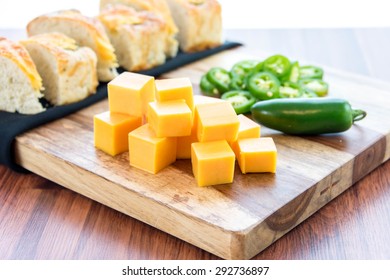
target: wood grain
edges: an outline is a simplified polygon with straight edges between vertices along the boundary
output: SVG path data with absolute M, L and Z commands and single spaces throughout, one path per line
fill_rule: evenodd
M 24 175 L 15 173 L 0 165 L 0 259 L 198 259 L 216 259 L 217 257 L 190 244 L 73 192 L 34 174 Z M 323 208 L 257 255 L 254 259 L 389 259 L 390 245 L 388 232 L 390 217 L 390 162 L 386 161 L 339 196 L 326 204 Z M 271 52 L 282 52 L 289 56 L 342 69 L 338 84 L 342 84 L 344 75 L 348 76 L 348 82 L 352 81 L 364 89 L 374 88 L 389 93 L 388 84 L 361 76 L 349 75 L 344 71 L 351 71 L 389 80 L 387 67 L 382 61 L 381 48 L 385 49 L 388 30 L 384 29 L 338 30 L 243 30 L 229 32 L 232 38 L 244 39 L 251 48 Z M 377 118 L 365 119 L 367 127 L 382 122 L 379 113 Z M 185 198 L 176 195 L 173 199 L 179 203 L 185 203 Z M 375 98 L 368 98 L 362 103 L 369 103 L 374 108 Z M 345 147 L 356 149 L 350 140 Z M 326 192 L 333 189 L 324 185 L 321 189 Z M 382 116 L 386 116 L 389 111 L 382 111 Z M 330 49 L 328 41 L 333 45 Z M 176 163 L 182 167 L 184 163 Z M 370 42 L 375 42 L 376 48 Z
M 327 78 L 332 87 L 332 95 L 344 97 L 369 112 L 368 120 L 381 118 L 383 122 L 369 125 L 364 119 L 344 134 L 316 137 L 300 137 L 288 136 L 266 128 L 262 128 L 262 136 L 272 136 L 278 149 L 278 166 L 276 174 L 256 174 L 242 175 L 236 167 L 234 183 L 206 188 L 197 187 L 191 171 L 190 160 L 179 161 L 153 176 L 128 165 L 128 153 L 112 157 L 94 148 L 92 116 L 108 109 L 106 100 L 70 116 L 43 126 L 17 137 L 15 148 L 17 162 L 29 170 L 85 196 L 160 229 L 223 258 L 230 259 L 246 259 L 251 258 L 277 240 L 379 165 L 387 160 L 389 152 L 390 116 L 383 118 L 379 113 L 390 109 L 390 102 L 386 100 L 381 90 L 369 88 L 370 92 L 377 97 L 377 102 L 368 105 L 363 101 L 365 94 L 358 83 L 349 81 L 347 76 L 327 68 Z M 251 56 L 246 49 L 241 48 L 216 55 L 167 74 L 166 77 L 190 76 L 195 88 L 203 72 L 216 64 L 228 68 L 238 61 Z M 375 106 L 376 110 L 370 110 L 370 106 Z

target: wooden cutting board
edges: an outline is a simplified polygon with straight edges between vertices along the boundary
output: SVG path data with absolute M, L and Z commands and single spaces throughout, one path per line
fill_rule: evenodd
M 129 166 L 127 153 L 112 157 L 94 148 L 93 143 L 93 115 L 108 110 L 108 101 L 103 101 L 67 117 L 40 127 L 17 137 L 15 147 L 16 158 L 18 163 L 31 171 L 74 191 L 151 225 L 223 258 L 230 259 L 249 259 L 267 247 L 389 158 L 390 152 L 390 88 L 388 84 L 338 71 L 325 68 L 326 78 L 330 85 L 330 95 L 348 99 L 353 107 L 364 109 L 369 115 L 345 133 L 324 136 L 300 137 L 290 136 L 262 127 L 262 136 L 272 136 L 278 149 L 277 174 L 241 174 L 237 164 L 233 183 L 205 188 L 197 187 L 192 172 L 190 160 L 180 160 L 155 175 L 150 174 Z M 264 59 L 266 54 L 249 54 L 244 47 L 222 53 L 168 73 L 163 77 L 191 77 L 195 93 L 199 93 L 199 77 L 212 66 L 230 67 L 237 61 L 248 58 Z

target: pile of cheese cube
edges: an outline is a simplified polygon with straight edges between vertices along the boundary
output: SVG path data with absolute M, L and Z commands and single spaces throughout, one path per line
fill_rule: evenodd
M 124 72 L 107 84 L 108 90 L 109 111 L 94 115 L 94 145 L 99 149 L 113 156 L 128 151 L 130 165 L 154 174 L 179 159 L 191 159 L 193 172 L 198 186 L 205 186 L 229 183 L 233 182 L 235 163 L 236 158 L 242 173 L 265 172 L 276 172 L 277 151 L 272 138 L 268 137 L 260 137 L 260 126 L 244 115 L 236 115 L 231 103 L 216 98 L 194 95 L 191 82 L 188 78 L 177 78 L 156 80 L 150 76 L 128 72 Z

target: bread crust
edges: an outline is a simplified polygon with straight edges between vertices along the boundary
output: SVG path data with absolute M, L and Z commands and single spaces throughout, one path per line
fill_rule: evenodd
M 26 47 L 35 63 L 42 78 L 45 89 L 44 94 L 46 99 L 54 105 L 63 105 L 79 101 L 91 94 L 95 94 L 98 83 L 96 67 L 97 63 L 97 57 L 93 50 L 88 47 L 79 47 L 73 39 L 61 33 L 46 33 L 33 36 L 20 42 Z
M 222 44 L 222 23 L 221 6 L 217 0 L 166 0 L 174 20 L 179 29 L 178 37 L 180 49 L 186 52 L 195 52 L 218 46 Z
M 100 0 L 100 10 L 102 11 L 108 8 L 106 7 L 119 4 L 134 8 L 137 11 L 149 11 L 162 16 L 166 23 L 166 31 L 167 35 L 165 43 L 165 54 L 167 58 L 173 57 L 177 55 L 178 49 L 179 44 L 176 38 L 178 31 L 178 29 L 173 19 L 169 8 L 166 0 Z
M 165 41 L 168 35 L 165 21 L 160 15 L 147 11 L 139 11 L 127 6 L 118 4 L 114 5 L 107 5 L 105 9 L 100 13 L 99 18 L 106 28 L 107 33 L 116 50 L 120 66 L 129 71 L 139 71 L 149 69 L 164 63 L 166 59 L 165 46 Z
M 19 43 L 0 36 L 0 69 L 1 73 L 0 82 L 0 110 L 4 110 L 10 112 L 18 112 L 24 114 L 35 114 L 45 110 L 39 101 L 39 99 L 43 94 L 39 91 L 43 89 L 42 84 L 42 80 L 37 70 L 33 61 L 24 46 Z
M 116 68 L 118 67 L 117 60 L 113 47 L 109 39 L 101 22 L 95 18 L 88 17 L 83 15 L 77 10 L 72 9 L 70 10 L 61 10 L 39 16 L 29 22 L 27 26 L 27 32 L 29 36 L 52 32 L 60 32 L 76 40 L 77 43 L 81 46 L 87 46 L 94 50 L 97 55 L 98 61 L 97 67 L 98 75 L 100 81 L 109 81 L 118 75 Z

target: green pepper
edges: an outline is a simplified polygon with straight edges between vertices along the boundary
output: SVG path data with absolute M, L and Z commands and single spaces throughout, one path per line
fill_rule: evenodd
M 243 60 L 233 65 L 233 66 L 230 72 L 232 73 L 232 76 L 236 76 L 243 77 L 249 73 L 258 63 L 258 61 L 254 60 Z
M 302 94 L 301 88 L 298 84 L 290 82 L 283 82 L 279 88 L 279 94 L 281 98 L 296 98 L 301 96 Z
M 218 92 L 223 93 L 229 90 L 229 85 L 231 81 L 231 79 L 230 75 L 228 71 L 220 67 L 214 67 L 209 70 L 206 74 L 207 78 L 211 84 L 215 85 L 215 87 L 220 91 Z
M 305 98 L 311 98 L 318 97 L 318 95 L 312 90 L 306 87 L 300 87 L 301 95 L 300 97 Z
M 315 79 L 322 79 L 323 77 L 323 69 L 319 67 L 310 65 L 305 65 L 307 66 L 301 66 L 299 70 L 299 74 L 301 79 L 308 79 L 306 78 Z
M 298 62 L 297 61 L 292 63 L 291 64 L 288 74 L 282 79 L 285 81 L 296 83 L 297 83 L 300 78 L 300 67 Z
M 274 98 L 279 98 L 279 89 L 280 83 L 278 79 L 272 74 L 267 72 L 260 72 L 252 75 L 248 78 L 247 83 L 247 87 L 250 93 L 255 97 L 261 100 L 273 99 Z
M 287 75 L 290 69 L 291 64 L 288 58 L 282 55 L 274 55 L 272 56 L 267 58 L 263 63 L 263 71 L 269 72 L 276 76 L 277 78 L 281 78 Z
M 256 122 L 273 129 L 278 130 L 287 134 L 298 135 L 311 135 L 342 132 L 347 130 L 351 127 L 353 123 L 362 119 L 366 116 L 366 112 L 362 110 L 358 110 L 352 109 L 350 104 L 346 100 L 337 98 L 298 98 L 296 99 L 280 99 L 261 101 L 254 104 L 251 109 L 253 118 Z
M 245 81 L 245 77 L 242 77 L 233 75 L 231 79 L 231 81 L 229 85 L 229 89 L 232 90 L 244 90 L 246 87 Z
M 219 97 L 220 96 L 220 92 L 214 84 L 210 83 L 210 82 L 207 78 L 206 74 L 204 75 L 202 75 L 200 82 L 200 88 L 203 94 L 207 96 L 215 97 Z
M 299 81 L 299 85 L 302 87 L 305 87 L 310 89 L 316 93 L 318 95 L 316 96 L 322 97 L 326 96 L 328 93 L 328 85 L 325 81 L 317 79 L 309 78 L 307 79 L 303 79 Z
M 221 96 L 221 99 L 228 101 L 231 103 L 234 109 L 237 114 L 242 114 L 250 112 L 252 105 L 254 105 L 256 101 L 256 98 L 246 91 L 242 91 L 236 90 L 234 91 L 229 91 L 225 93 Z

